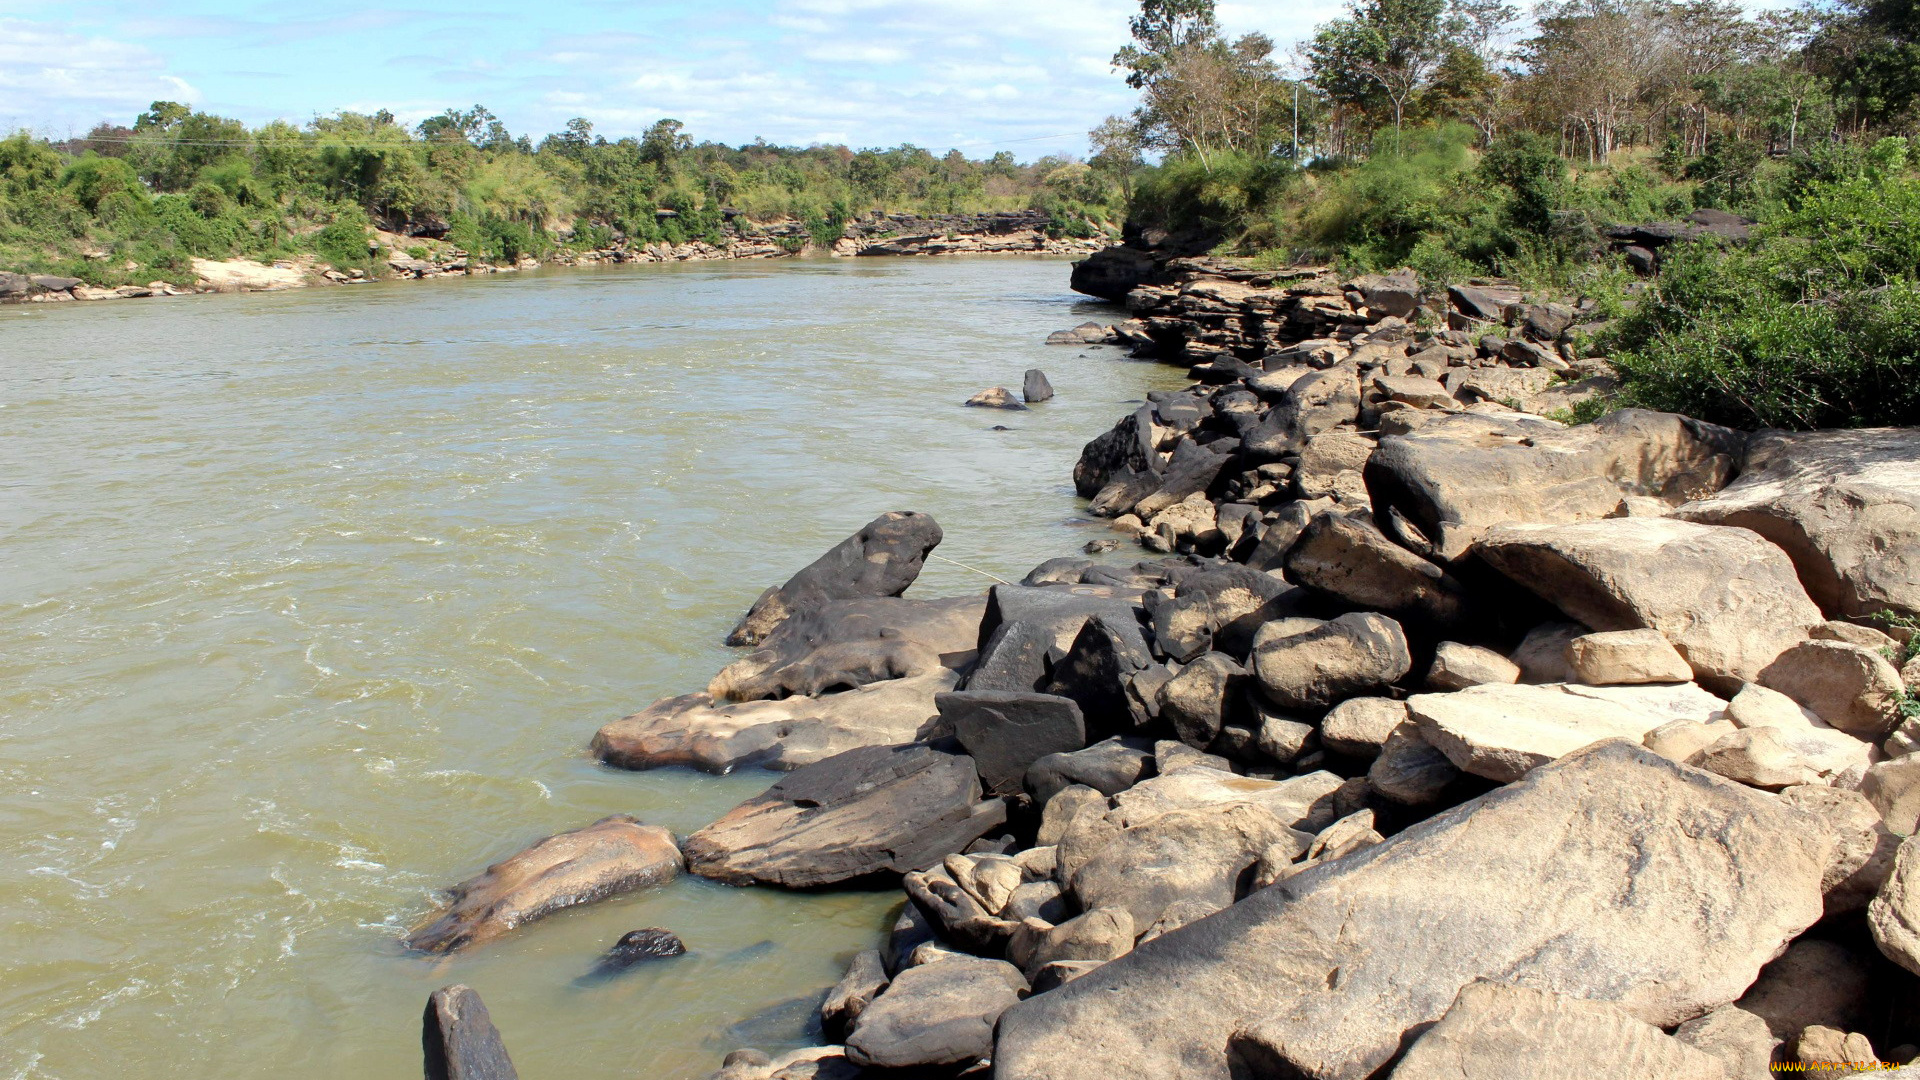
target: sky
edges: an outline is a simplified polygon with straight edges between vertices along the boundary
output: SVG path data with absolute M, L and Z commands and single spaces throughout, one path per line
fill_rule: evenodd
M 904 142 L 981 157 L 1006 149 L 1024 161 L 1052 153 L 1085 154 L 1086 131 L 1106 116 L 1130 110 L 1135 99 L 1108 61 L 1124 40 L 1134 0 L 432 0 L 380 4 L 342 0 L 317 5 L 229 0 L 89 0 L 69 5 L 0 4 L 0 130 L 26 128 L 54 138 L 83 133 L 102 119 L 127 124 L 153 100 L 172 100 L 255 124 L 278 118 L 304 123 L 316 114 L 387 109 L 411 123 L 450 107 L 487 106 L 514 132 L 542 136 L 578 115 L 608 138 L 639 133 L 659 117 L 679 118 L 696 140 L 893 146 Z M 1221 3 L 1222 26 L 1232 35 L 1256 29 L 1288 43 L 1339 12 L 1339 0 Z

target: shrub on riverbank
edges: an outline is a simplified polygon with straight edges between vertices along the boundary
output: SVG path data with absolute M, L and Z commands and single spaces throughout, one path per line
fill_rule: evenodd
M 1851 178 L 1814 184 L 1748 248 L 1723 248 L 1701 242 L 1673 253 L 1647 300 L 1619 324 L 1611 337 L 1629 396 L 1638 403 L 1743 427 L 1807 428 L 1914 424 L 1920 421 L 1920 178 L 1864 172 Z

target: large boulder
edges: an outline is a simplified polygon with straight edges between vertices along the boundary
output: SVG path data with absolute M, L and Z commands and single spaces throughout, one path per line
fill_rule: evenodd
M 1082 750 L 1086 744 L 1085 722 L 1077 704 L 1068 698 L 1036 693 L 971 691 L 939 694 L 935 702 L 943 721 L 973 758 L 987 791 L 997 795 L 1017 794 L 1022 790 L 1029 768 L 1042 757 Z
M 1398 512 L 1431 543 L 1439 558 L 1460 559 L 1488 528 L 1507 522 L 1568 523 L 1609 517 L 1628 496 L 1653 496 L 1674 505 L 1717 491 L 1731 477 L 1745 440 L 1739 433 L 1673 414 L 1621 409 L 1591 424 L 1568 428 L 1535 418 L 1465 414 L 1435 419 L 1411 434 L 1385 437 L 1367 465 L 1366 479 L 1374 508 L 1381 513 Z
M 932 867 L 1005 821 L 1006 806 L 998 800 L 984 801 L 973 759 L 920 745 L 863 747 L 799 769 L 686 839 L 683 845 L 689 872 L 732 884 L 763 884 L 805 889 L 885 873 L 899 874 Z
M 1253 642 L 1251 664 L 1263 694 L 1282 709 L 1324 709 L 1348 698 L 1379 690 L 1407 675 L 1413 665 L 1407 639 L 1399 623 L 1382 615 L 1369 612 L 1347 614 L 1319 625 L 1298 625 L 1306 620 L 1279 620 L 1262 627 Z
M 937 667 L 924 674 L 865 685 L 853 690 L 819 696 L 723 703 L 704 692 L 663 699 L 643 711 L 603 726 L 592 740 L 592 752 L 608 765 L 635 770 L 680 764 L 720 774 L 748 764 L 789 771 L 858 747 L 901 744 L 927 738 L 939 730 L 935 697 L 956 688 L 960 675 L 952 669 Z
M 1152 664 L 1152 655 L 1140 626 L 1133 619 L 1102 615 L 1088 618 L 1062 657 L 1051 667 L 1042 689 L 1047 693 L 1069 698 L 1079 705 L 1083 715 L 1095 721 L 1095 732 L 1133 726 L 1146 717 L 1133 719 L 1134 706 L 1127 689 L 1133 676 Z
M 1831 617 L 1858 619 L 1888 609 L 1920 616 L 1920 432 L 1910 428 L 1797 432 L 1765 431 L 1751 437 L 1741 477 L 1720 493 L 1679 507 L 1675 514 L 1693 521 L 1750 528 L 1787 551 L 1811 597 Z
M 728 645 L 755 645 L 764 640 L 788 617 L 810 606 L 836 600 L 901 595 L 918 576 L 926 556 L 942 539 L 942 530 L 929 514 L 896 511 L 883 514 L 791 577 L 784 585 L 766 589 L 727 637 Z
M 1423 737 L 1463 771 L 1502 783 L 1517 780 L 1532 770 L 1596 742 L 1621 738 L 1638 744 L 1653 730 L 1678 719 L 1708 724 L 1723 718 L 1727 703 L 1694 685 L 1591 687 L 1574 685 L 1488 684 L 1453 693 L 1414 695 L 1406 704 Z
M 455 984 L 431 993 L 424 1013 L 422 1035 L 425 1080 L 517 1080 L 517 1073 L 486 1007 L 477 992 L 466 986 Z
M 1910 972 L 1920 976 L 1920 841 L 1908 837 L 1899 847 L 1891 873 L 1868 908 L 1868 921 L 1875 941 L 1884 955 Z
M 1392 1080 L 1508 1080 L 1522 1067 L 1533 1076 L 1578 1076 L 1586 1080 L 1723 1080 L 1727 1075 L 1723 1061 L 1637 1018 L 1616 1005 L 1589 1001 L 1523 986 L 1478 980 L 1465 986 L 1440 1021 L 1419 1037 L 1392 1072 Z
M 1127 1076 L 1228 1080 L 1230 1042 L 1254 1045 L 1278 1061 L 1266 1075 L 1355 1080 L 1372 1075 L 1476 979 L 1491 978 L 1617 1006 L 1643 1023 L 1670 1028 L 1738 996 L 1779 949 L 1818 919 L 1831 841 L 1775 797 L 1727 782 L 1616 740 L 1570 756 L 1513 784 L 1414 826 L 1381 844 L 1290 877 L 1210 917 L 1166 934 L 1060 988 L 1022 1003 L 1003 1015 L 995 1059 L 999 1080 L 1071 1080 Z
M 847 1041 L 847 1057 L 858 1065 L 877 1068 L 895 1068 L 967 1064 L 987 1056 L 992 1051 L 994 1023 L 1027 990 L 1027 982 L 1016 967 L 1003 961 L 958 957 L 903 970 L 860 1014 Z
M 1288 579 L 1334 597 L 1351 607 L 1384 612 L 1397 618 L 1443 626 L 1459 623 L 1468 609 L 1468 591 L 1439 566 L 1393 542 L 1366 516 L 1327 511 L 1314 518 L 1285 557 Z
M 565 909 L 671 880 L 682 868 L 681 853 L 668 829 L 645 825 L 628 815 L 612 815 L 586 827 L 549 837 L 449 889 L 450 905 L 437 917 L 410 933 L 403 943 L 409 948 L 430 953 L 449 953 L 488 942 L 521 925 Z
M 1026 785 L 1037 805 L 1044 805 L 1056 794 L 1072 785 L 1083 785 L 1110 796 L 1134 786 L 1155 773 L 1155 758 L 1150 744 L 1145 740 L 1115 736 L 1081 750 L 1046 755 L 1034 762 L 1027 772 Z
M 1288 842 L 1296 852 L 1305 848 L 1307 839 L 1267 807 L 1251 802 L 1232 802 L 1162 814 L 1119 832 L 1077 869 L 1068 885 L 1084 910 L 1119 909 L 1130 913 L 1132 925 L 1144 929 L 1153 925 L 1176 903 L 1199 903 L 1212 912 L 1235 902 L 1244 874 L 1273 844 Z
M 924 674 L 943 666 L 959 670 L 973 661 L 986 600 L 985 595 L 928 600 L 887 597 L 832 601 L 798 612 L 769 634 L 760 648 L 724 667 L 706 690 L 715 701 L 742 701 L 815 695 Z
M 1904 686 L 1898 670 L 1879 652 L 1862 646 L 1833 641 L 1806 641 L 1787 649 L 1760 672 L 1759 682 L 1806 707 L 1830 726 L 1874 742 L 1889 736 L 1900 721 L 1899 706 L 1904 697 Z
M 1270 620 L 1295 613 L 1306 597 L 1305 591 L 1290 587 L 1281 577 L 1235 563 L 1193 574 L 1180 581 L 1171 599 L 1161 600 L 1151 609 L 1155 640 L 1170 658 L 1185 663 L 1210 650 L 1244 658 L 1259 627 Z
M 1316 833 L 1334 820 L 1334 796 L 1340 787 L 1340 778 L 1329 772 L 1317 771 L 1280 780 L 1241 776 L 1202 764 L 1173 767 L 1112 797 L 1113 810 L 1107 815 L 1118 828 L 1129 828 L 1176 811 L 1243 803 L 1256 806 L 1276 817 L 1290 827 Z
M 1589 628 L 1600 631 L 1652 628 L 1661 631 L 1685 658 L 1699 681 L 1720 689 L 1759 678 L 1760 672 L 1823 620 L 1817 607 L 1808 599 L 1783 552 L 1750 531 L 1661 518 L 1624 518 L 1560 525 L 1503 525 L 1488 530 L 1475 549 L 1489 564 Z

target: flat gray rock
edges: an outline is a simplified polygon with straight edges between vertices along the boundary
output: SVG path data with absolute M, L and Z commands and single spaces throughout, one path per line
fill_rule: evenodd
M 1461 770 L 1499 782 L 1515 781 L 1531 770 L 1601 740 L 1622 738 L 1638 744 L 1653 730 L 1678 719 L 1710 723 L 1723 717 L 1727 703 L 1692 684 L 1665 686 L 1590 687 L 1564 684 L 1508 685 L 1489 684 L 1447 694 L 1413 695 L 1406 705 L 1424 740 L 1445 754 Z
M 981 786 L 971 757 L 944 753 L 923 745 L 865 747 L 852 750 L 798 770 L 689 837 L 682 844 L 689 872 L 732 884 L 759 884 L 806 888 L 852 880 L 878 873 L 902 873 L 929 868 L 1005 822 L 1005 805 L 998 800 L 981 801 Z
M 1038 760 L 1049 755 L 1079 751 L 1086 746 L 1085 723 L 1078 705 L 1070 699 L 1046 694 L 984 691 L 969 691 L 940 694 L 934 701 L 941 717 L 974 760 L 986 789 L 994 795 L 1014 794 L 1020 792 L 1029 769 Z
M 1776 798 L 1685 767 L 1623 742 L 1608 742 L 1534 771 L 1526 779 L 1414 826 L 1384 843 L 1298 874 L 1207 918 L 1160 937 L 1059 989 L 1017 1005 L 1003 1016 L 995 1055 L 997 1080 L 1075 1080 L 1124 1076 L 1229 1080 L 1229 1038 L 1253 1028 L 1295 1075 L 1320 1080 L 1361 1080 L 1391 1059 L 1416 1027 L 1440 1018 L 1467 983 L 1491 977 L 1617 1006 L 1643 1023 L 1671 1027 L 1738 996 L 1782 946 L 1818 919 L 1831 840 Z
M 1723 1060 L 1691 1046 L 1611 1004 L 1594 1002 L 1526 987 L 1481 981 L 1466 985 L 1441 1020 L 1419 1038 L 1392 1072 L 1392 1080 L 1509 1080 L 1524 1070 L 1529 1076 L 1577 1076 L 1587 1080 L 1723 1080 L 1727 1075 Z
M 800 611 L 833 600 L 901 595 L 917 578 L 927 553 L 940 543 L 943 531 L 929 514 L 897 510 L 879 516 L 791 577 L 784 585 L 765 590 L 726 638 L 728 645 L 755 645 L 766 639 L 787 618 Z

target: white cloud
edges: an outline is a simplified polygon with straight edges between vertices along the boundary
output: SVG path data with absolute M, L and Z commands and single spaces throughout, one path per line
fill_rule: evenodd
M 171 99 L 194 105 L 202 100 L 201 91 L 184 79 L 168 72 L 164 59 L 141 45 L 73 32 L 55 24 L 0 17 L 0 103 L 0 125 L 29 127 L 52 135 L 84 131 L 103 118 L 125 122 L 154 100 Z

